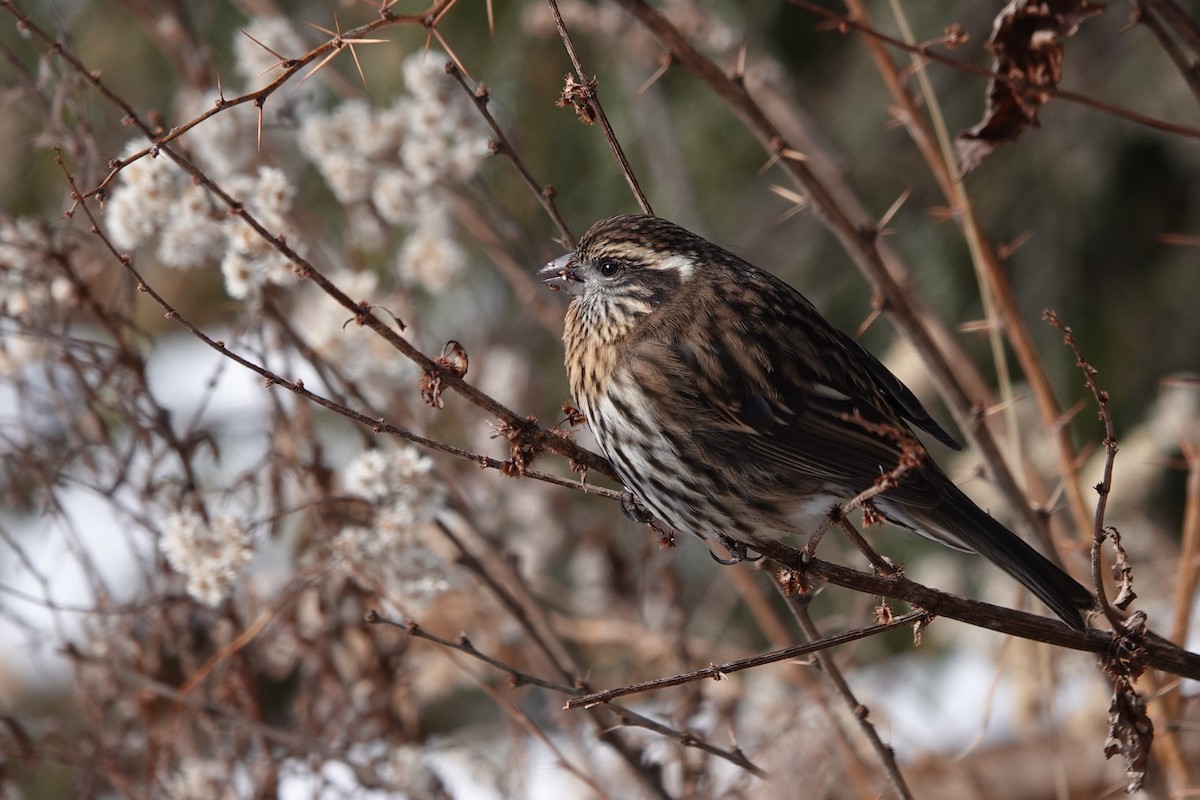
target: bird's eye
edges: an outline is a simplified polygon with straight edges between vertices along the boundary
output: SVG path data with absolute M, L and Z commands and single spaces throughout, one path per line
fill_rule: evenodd
M 606 278 L 610 278 L 616 275 L 621 270 L 621 266 L 616 260 L 606 259 L 599 263 L 598 268 L 601 275 Z

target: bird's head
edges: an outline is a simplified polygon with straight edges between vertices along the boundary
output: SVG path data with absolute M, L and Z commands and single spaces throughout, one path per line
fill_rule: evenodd
M 544 283 L 556 290 L 564 290 L 575 296 L 571 311 L 591 335 L 612 341 L 628 335 L 679 295 L 681 289 L 699 277 L 709 259 L 704 258 L 705 251 L 715 249 L 708 242 L 668 221 L 648 215 L 621 215 L 597 222 L 581 238 L 576 250 L 549 263 L 539 271 Z

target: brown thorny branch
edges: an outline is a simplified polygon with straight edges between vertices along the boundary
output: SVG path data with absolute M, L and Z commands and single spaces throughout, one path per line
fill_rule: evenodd
M 602 458 L 516 414 L 466 382 L 454 371 L 428 358 L 370 313 L 370 304 L 354 303 L 283 240 L 270 234 L 243 206 L 219 187 L 192 162 L 168 146 L 160 149 L 209 190 L 293 263 L 298 277 L 311 279 L 340 304 L 355 313 L 355 321 L 370 328 L 424 369 L 427 377 L 437 377 L 445 388 L 454 389 L 480 408 L 495 414 L 514 430 L 514 452 L 539 444 L 570 459 L 574 465 L 612 476 L 611 468 Z M 870 575 L 812 558 L 776 542 L 761 551 L 783 564 L 843 587 L 914 602 L 931 612 L 1023 637 L 1081 650 L 1101 651 L 1096 637 L 1107 639 L 1109 635 L 1094 631 L 1086 635 L 1073 632 L 1054 621 L 939 592 L 896 575 L 885 577 Z M 306 389 L 300 380 L 288 380 L 230 350 L 222 341 L 212 339 L 184 318 L 139 275 L 131 260 L 108 243 L 85 201 L 96 192 L 83 193 L 70 180 L 73 202 L 82 205 L 109 251 L 135 279 L 139 290 L 148 294 L 166 313 L 212 349 L 263 377 L 268 385 L 277 385 L 381 433 L 385 433 L 507 473 L 514 472 L 514 461 L 500 461 L 421 436 L 335 403 Z M 127 114 L 133 124 L 152 137 L 152 133 L 129 106 L 73 56 L 27 18 L 8 0 L 0 0 L 0 6 L 17 18 L 20 25 L 49 47 Z M 1150 647 L 1152 666 L 1189 677 L 1200 677 L 1200 658 L 1160 641 Z M 523 475 L 613 499 L 621 494 L 526 469 Z M 391 24 L 429 24 L 429 15 L 387 16 Z M 373 22 L 346 35 L 360 36 L 381 25 Z M 318 48 L 299 61 L 309 63 L 328 46 Z M 247 98 L 279 88 L 280 80 Z M 801 163 L 784 157 L 781 162 L 791 165 Z
M 468 655 L 508 675 L 511 689 L 530 684 L 572 698 L 567 704 L 567 708 L 578 707 L 578 701 L 588 690 L 582 686 L 571 686 L 543 679 L 479 650 L 464 633 L 455 641 L 431 634 L 414 621 L 401 622 L 384 617 L 377 612 L 371 612 L 366 617 L 368 624 L 382 624 L 403 630 L 410 635 Z M 607 704 L 622 724 L 651 730 L 673 739 L 685 746 L 694 748 L 729 761 L 759 777 L 765 777 L 766 773 L 756 766 L 738 749 L 725 749 L 714 746 L 689 731 L 675 730 L 619 704 Z M 710 671 L 705 677 L 713 677 Z
M 529 170 L 506 134 L 488 108 L 490 96 L 486 86 L 480 82 L 472 89 L 460 69 L 449 61 L 446 65 L 446 71 L 458 84 L 471 99 L 477 110 L 493 133 L 494 138 L 489 141 L 489 149 L 494 154 L 502 154 L 512 163 L 528 189 L 538 200 L 546 213 L 558 228 L 563 244 L 569 249 L 575 249 L 576 240 L 560 213 L 555 202 L 557 193 L 552 184 L 540 185 Z
M 899 768 L 894 749 L 884 742 L 875 726 L 869 719 L 869 709 L 858 701 L 847 680 L 831 655 L 823 650 L 814 651 L 814 657 L 821 672 L 825 674 L 838 697 L 842 699 L 882 767 L 891 787 L 902 800 L 913 800 L 913 795 Z M 820 641 L 822 636 L 808 608 L 812 596 L 789 593 L 781 586 L 793 616 L 810 641 Z M 927 622 L 927 617 L 921 611 L 913 611 L 894 621 L 911 617 L 915 635 L 919 637 L 920 628 Z
M 533 418 L 521 416 L 468 383 L 452 365 L 428 357 L 373 314 L 370 302 L 354 302 L 329 280 L 315 266 L 289 246 L 285 238 L 271 233 L 235 198 L 229 195 L 186 156 L 166 144 L 220 110 L 251 101 L 260 104 L 303 66 L 332 48 L 329 43 L 290 63 L 286 73 L 266 88 L 232 100 L 220 100 L 218 107 L 160 137 L 157 132 L 139 118 L 134 110 L 104 83 L 98 74 L 91 73 L 75 56 L 36 25 L 9 0 L 0 0 L 0 6 L 14 16 L 22 29 L 30 32 L 86 79 L 103 96 L 122 110 L 128 122 L 154 141 L 154 145 L 123 161 L 112 161 L 112 171 L 95 189 L 85 192 L 71 185 L 73 206 L 101 194 L 117 172 L 143 155 L 164 153 L 217 198 L 293 264 L 297 279 L 309 279 L 352 314 L 355 323 L 369 328 L 420 367 L 435 389 L 427 398 L 435 402 L 444 388 L 451 388 L 478 407 L 499 418 L 513 447 L 516 474 L 525 474 L 522 468 L 544 449 L 566 457 L 582 470 L 591 470 L 616 478 L 607 461 L 569 441 L 562 433 L 541 428 Z M 430 26 L 435 12 L 450 5 L 444 1 L 422 15 L 397 16 L 382 10 L 383 19 L 345 34 L 357 38 L 386 24 L 418 24 Z M 241 358 L 234 359 L 269 379 L 315 401 L 317 396 L 303 390 L 303 385 L 273 375 Z M 382 418 L 370 423 L 381 431 L 407 438 L 426 447 L 444 448 L 386 423 Z M 495 469 L 502 463 L 451 448 L 445 451 Z M 188 330 L 229 358 L 234 353 L 186 323 Z M 152 292 L 152 296 L 173 319 L 184 322 L 163 298 Z M 109 244 L 107 248 L 129 268 L 129 259 Z M 133 273 L 142 292 L 149 288 L 137 273 Z M 365 416 L 351 413 L 352 418 L 365 423 Z
M 1182 125 L 1154 117 L 1114 104 L 1109 103 L 1072 91 L 1049 86 L 1029 86 L 1007 75 L 972 63 L 947 56 L 924 44 L 914 45 L 883 33 L 850 16 L 843 15 L 806 0 L 788 0 L 793 4 L 828 21 L 834 29 L 842 33 L 854 30 L 885 43 L 894 48 L 919 55 L 923 58 L 964 72 L 1004 83 L 1017 83 L 1016 89 L 1043 92 L 1054 98 L 1084 106 L 1148 127 L 1189 138 L 1200 139 L 1200 129 Z M 616 0 L 622 4 L 639 0 Z
M 902 111 L 902 121 L 935 179 L 972 249 L 984 281 L 999 314 L 1001 332 L 1011 345 L 1055 447 L 1061 484 L 1079 541 L 1085 542 L 1089 539 L 1090 515 L 1076 474 L 1079 461 L 1067 424 L 1069 416 L 1064 414 L 1019 308 L 1000 255 L 984 234 L 973 204 L 967 196 L 965 184 L 957 178 L 949 161 L 949 152 L 939 149 L 936 133 L 885 47 L 883 39 L 864 34 L 863 38 L 892 97 Z M 848 0 L 848 6 L 861 27 L 871 27 L 862 0 Z
M 1119 630 L 1128 622 L 1111 607 L 1123 609 L 1136 597 L 1132 589 L 1132 573 L 1120 543 L 1120 536 L 1116 529 L 1104 525 L 1108 497 L 1111 493 L 1113 472 L 1118 446 L 1113 422 L 1109 408 L 1110 395 L 1098 386 L 1095 379 L 1096 369 L 1084 359 L 1072 330 L 1064 324 L 1053 310 L 1045 310 L 1042 315 L 1046 322 L 1062 333 L 1064 343 L 1073 353 L 1076 365 L 1083 373 L 1086 386 L 1098 405 L 1098 416 L 1106 429 L 1103 444 L 1106 453 L 1102 479 L 1094 488 L 1098 496 L 1095 512 L 1091 558 L 1093 585 L 1101 608 L 1113 628 Z M 1109 605 L 1102 573 L 1102 544 L 1111 537 L 1117 556 L 1117 565 L 1114 569 L 1114 577 L 1118 579 L 1120 587 L 1118 598 Z
M 924 611 L 916 610 L 884 623 L 876 623 L 768 653 L 735 660 L 721 664 L 713 664 L 708 667 L 679 675 L 632 684 L 623 687 L 580 694 L 567 702 L 566 709 L 586 708 L 599 704 L 604 704 L 623 696 L 670 687 L 705 679 L 722 680 L 724 676 L 739 671 L 787 660 L 879 634 L 893 629 L 922 623 L 929 617 Z
M 599 100 L 596 79 L 587 74 L 568 32 L 556 0 L 546 0 L 575 72 L 574 78 L 568 75 L 559 105 L 569 105 L 575 109 L 581 121 L 591 125 L 599 121 L 605 134 L 605 138 L 622 173 L 643 212 L 649 214 L 654 213 L 625 155 Z

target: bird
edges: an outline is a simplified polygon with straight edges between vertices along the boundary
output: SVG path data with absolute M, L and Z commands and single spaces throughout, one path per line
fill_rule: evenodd
M 647 214 L 624 214 L 597 221 L 579 240 L 575 250 L 546 264 L 538 273 L 548 287 L 571 294 L 563 334 L 566 370 L 574 402 L 620 480 L 645 510 L 675 530 L 726 544 L 737 562 L 756 546 L 801 533 L 889 474 L 899 476 L 868 501 L 876 516 L 955 549 L 983 555 L 1029 589 L 1071 628 L 1085 630 L 1084 612 L 1096 602 L 1088 590 L 968 498 L 932 460 L 911 427 L 956 450 L 962 446 L 932 418 L 914 394 L 872 354 L 826 320 L 809 300 L 782 280 L 671 221 Z

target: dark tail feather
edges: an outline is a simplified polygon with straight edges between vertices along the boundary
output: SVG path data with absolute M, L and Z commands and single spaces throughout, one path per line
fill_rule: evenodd
M 946 526 L 945 532 L 964 546 L 990 560 L 1032 591 L 1041 601 L 1067 624 L 1078 630 L 1086 629 L 1081 611 L 1095 607 L 1095 599 L 1089 591 L 975 504 L 953 485 L 936 512 L 939 522 Z

